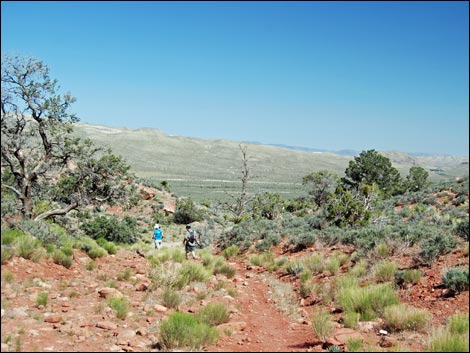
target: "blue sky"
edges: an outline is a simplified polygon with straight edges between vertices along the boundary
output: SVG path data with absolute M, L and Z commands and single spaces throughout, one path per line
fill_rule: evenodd
M 57 78 L 63 92 L 71 92 L 78 100 L 71 108 L 83 122 L 112 126 L 157 128 L 169 134 L 205 138 L 282 144 L 336 150 L 347 149 L 364 150 L 369 149 L 469 156 L 469 5 L 468 1 L 418 2 L 168 2 L 133 1 L 109 2 L 79 1 L 1 1 L 1 51 L 37 57 L 50 67 L 52 77 Z

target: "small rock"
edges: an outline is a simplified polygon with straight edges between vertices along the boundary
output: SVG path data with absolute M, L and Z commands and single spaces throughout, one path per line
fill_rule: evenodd
M 155 304 L 153 307 L 155 311 L 163 313 L 167 311 L 168 309 L 164 306 L 159 304 Z
M 109 296 L 113 296 L 118 298 L 122 298 L 123 296 L 123 294 L 116 289 L 114 288 L 109 287 L 105 287 L 98 290 L 98 293 L 100 297 L 104 298 L 108 298 Z
M 96 323 L 96 327 L 108 330 L 115 330 L 117 327 L 117 325 L 112 322 L 108 321 L 101 321 Z
M 62 321 L 62 317 L 59 315 L 51 314 L 53 315 L 48 316 L 44 318 L 44 322 L 53 323 L 58 323 Z

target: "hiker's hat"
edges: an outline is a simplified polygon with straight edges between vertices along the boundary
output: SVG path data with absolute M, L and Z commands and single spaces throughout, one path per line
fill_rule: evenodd
M 159 224 L 155 224 L 154 227 L 154 229 L 158 229 L 160 227 Z
M 188 224 L 187 223 L 186 228 L 191 228 L 191 226 L 192 225 Z

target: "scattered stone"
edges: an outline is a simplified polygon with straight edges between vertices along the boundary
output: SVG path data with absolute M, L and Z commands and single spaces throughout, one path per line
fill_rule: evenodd
M 389 337 L 383 336 L 382 336 L 379 342 L 379 346 L 384 348 L 388 348 L 392 347 L 397 343 Z
M 146 329 L 144 328 L 140 328 L 136 330 L 136 335 L 142 336 L 144 337 L 148 335 L 148 333 Z
M 350 339 L 361 339 L 363 338 L 361 334 L 354 330 L 349 328 L 340 328 L 335 331 L 334 338 L 338 343 L 339 341 L 339 345 L 345 345 L 348 341 Z
M 227 330 L 238 331 L 243 331 L 246 329 L 247 323 L 243 321 L 239 321 L 237 322 L 230 322 L 219 325 L 217 327 L 223 332 Z
M 44 318 L 44 322 L 53 323 L 57 323 L 62 322 L 63 319 L 62 316 L 55 314 L 50 314 Z
M 122 298 L 123 296 L 123 294 L 119 291 L 117 289 L 108 287 L 105 287 L 98 290 L 98 292 L 99 296 L 103 298 L 108 298 L 109 296 L 113 296 L 118 298 Z
M 39 331 L 37 330 L 31 329 L 30 331 L 29 329 L 29 334 L 32 336 L 37 336 L 39 335 Z
M 27 312 L 27 308 L 25 307 L 19 307 L 17 308 L 13 308 L 9 313 L 12 318 L 19 317 L 25 317 L 29 316 Z
M 158 312 L 163 313 L 167 311 L 168 309 L 164 306 L 159 304 L 155 304 L 153 307 L 154 310 Z
M 146 291 L 149 287 L 149 283 L 143 282 L 136 284 L 135 289 L 137 291 Z
M 111 345 L 113 346 L 109 347 L 109 351 L 114 352 L 121 352 L 123 351 L 121 347 L 117 345 Z
M 128 330 L 125 330 L 118 334 L 118 338 L 117 343 L 119 345 L 129 345 L 131 341 L 136 335 L 136 333 L 132 330 Z
M 380 323 L 372 321 L 362 321 L 358 322 L 358 330 L 365 333 L 368 332 L 373 332 L 379 329 L 380 327 Z
M 108 330 L 115 330 L 117 327 L 117 325 L 112 322 L 108 321 L 101 321 L 96 323 L 96 327 Z

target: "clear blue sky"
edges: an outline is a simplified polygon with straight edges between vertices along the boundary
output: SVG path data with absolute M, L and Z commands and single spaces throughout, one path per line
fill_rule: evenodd
M 33 56 L 43 61 L 51 68 L 52 77 L 57 78 L 63 92 L 70 91 L 78 100 L 71 108 L 83 122 L 102 125 L 157 128 L 169 134 L 211 139 L 218 138 L 239 141 L 253 141 L 328 149 L 387 150 L 468 156 L 469 137 L 469 5 L 467 1 L 379 2 L 143 2 L 1 1 L 1 52 Z

